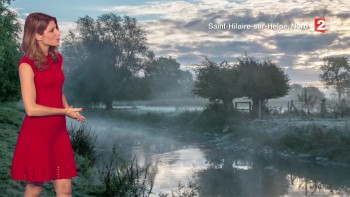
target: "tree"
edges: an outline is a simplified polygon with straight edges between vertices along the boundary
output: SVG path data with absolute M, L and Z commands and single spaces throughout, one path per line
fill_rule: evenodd
M 66 58 L 67 70 L 67 78 L 69 86 L 65 89 L 72 95 L 72 98 L 76 98 L 86 104 L 97 103 L 101 102 L 106 104 L 106 109 L 111 109 L 113 100 L 124 100 L 131 99 L 136 95 L 133 91 L 137 89 L 138 73 L 149 59 L 154 55 L 148 49 L 145 33 L 138 24 L 135 18 L 125 17 L 120 17 L 111 13 L 102 15 L 96 20 L 88 16 L 80 18 L 76 21 L 78 34 L 71 33 L 67 36 L 63 51 Z
M 302 103 L 303 107 L 307 109 L 307 114 L 310 115 L 310 109 L 312 109 L 316 104 L 317 103 L 321 105 L 322 99 L 324 99 L 324 94 L 316 87 L 311 86 L 309 87 L 304 87 L 298 96 L 298 100 Z
M 233 109 L 233 105 L 232 101 L 234 98 L 245 97 L 252 99 L 253 103 L 253 114 L 258 111 L 258 107 L 257 103 L 260 101 L 264 102 L 269 99 L 285 96 L 289 90 L 289 81 L 288 76 L 284 74 L 283 70 L 271 61 L 259 61 L 251 57 L 238 58 L 238 64 L 231 66 L 225 61 L 218 64 L 207 59 L 206 61 L 202 62 L 199 69 L 198 69 L 193 91 L 197 95 L 206 98 L 208 98 L 212 101 L 218 100 L 222 101 L 226 108 L 227 109 Z
M 286 97 L 288 100 L 292 100 L 294 101 L 298 100 L 298 95 L 302 94 L 300 93 L 303 92 L 303 86 L 300 84 L 291 84 L 290 87 L 288 94 Z
M 336 90 L 339 104 L 341 103 L 342 96 L 349 87 L 350 79 L 350 66 L 348 60 L 348 58 L 344 57 L 336 57 L 333 56 L 329 57 L 322 58 L 324 63 L 320 68 L 322 72 L 319 76 L 320 80 L 324 84 L 326 88 L 332 87 Z
M 259 107 L 258 105 L 259 101 L 265 103 L 265 101 L 269 99 L 276 98 L 284 96 L 288 93 L 289 89 L 289 80 L 288 75 L 284 74 L 283 70 L 270 60 L 264 61 L 260 61 L 251 57 L 246 56 L 238 59 L 238 65 L 237 67 L 239 75 L 239 79 L 238 83 L 240 84 L 243 91 L 243 95 L 253 100 L 253 114 L 257 114 Z
M 197 71 L 196 79 L 194 83 L 193 94 L 206 98 L 212 101 L 220 100 L 224 105 L 226 109 L 231 110 L 233 109 L 233 105 L 232 101 L 234 98 L 243 97 L 240 84 L 238 82 L 238 72 L 235 66 L 231 66 L 225 61 L 218 64 L 207 59 L 202 63 Z
M 161 58 L 156 59 L 152 64 L 145 68 L 145 77 L 149 84 L 150 89 L 151 93 L 151 97 L 177 97 L 185 95 L 190 92 L 193 83 L 192 74 L 188 71 L 184 71 L 180 69 L 180 65 L 175 59 L 171 58 L 159 57 Z
M 20 97 L 20 84 L 19 80 L 18 75 L 17 65 L 21 55 L 17 41 L 18 37 L 18 32 L 20 31 L 20 27 L 18 23 L 16 18 L 16 14 L 9 10 L 5 5 L 10 3 L 10 0 L 1 0 L 0 3 L 0 102 L 11 101 L 17 101 Z

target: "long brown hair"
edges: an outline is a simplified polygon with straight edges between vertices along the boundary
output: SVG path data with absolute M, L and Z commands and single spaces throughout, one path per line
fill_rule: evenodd
M 43 70 L 49 67 L 44 65 L 47 63 L 47 59 L 44 53 L 41 49 L 35 38 L 36 33 L 43 36 L 44 31 L 47 27 L 50 22 L 54 21 L 58 29 L 57 21 L 56 18 L 43 13 L 31 13 L 26 19 L 24 27 L 24 31 L 22 45 L 22 49 L 27 57 L 35 62 L 35 67 L 39 70 Z M 54 62 L 59 62 L 58 50 L 57 46 L 49 46 L 49 54 Z

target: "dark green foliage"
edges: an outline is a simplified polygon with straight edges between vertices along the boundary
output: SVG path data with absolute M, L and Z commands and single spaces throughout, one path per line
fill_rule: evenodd
M 145 33 L 135 19 L 126 16 L 123 18 L 111 13 L 102 15 L 96 20 L 88 16 L 80 18 L 76 21 L 77 27 L 79 34 L 70 33 L 65 39 L 65 44 L 63 47 L 63 53 L 66 59 L 67 86 L 65 88 L 73 102 L 80 102 L 88 107 L 91 103 L 102 103 L 106 104 L 107 109 L 111 109 L 113 100 L 127 100 L 143 96 L 136 94 L 141 82 L 137 74 L 141 70 L 148 60 L 155 56 L 148 49 Z
M 97 137 L 94 133 L 91 132 L 91 128 L 88 129 L 86 124 L 81 124 L 79 127 L 75 126 L 70 126 L 69 130 L 68 128 L 69 134 L 71 139 L 72 147 L 75 153 L 80 155 L 88 159 L 90 163 L 89 162 L 89 166 L 93 166 L 95 164 L 97 157 L 96 155 L 95 144 Z
M 263 104 L 269 99 L 285 96 L 289 90 L 289 80 L 287 75 L 276 64 L 269 60 L 265 61 L 261 61 L 247 56 L 238 59 L 238 63 L 234 65 L 230 65 L 225 61 L 219 64 L 218 64 L 207 59 L 206 61 L 202 63 L 197 71 L 197 77 L 194 84 L 193 94 L 209 99 L 212 102 L 221 101 L 227 110 L 233 110 L 233 99 L 236 98 L 249 97 L 253 102 L 253 115 L 256 116 L 258 111 L 259 101 Z
M 206 107 L 194 121 L 194 125 L 197 127 L 207 130 L 207 129 L 217 131 L 221 131 L 226 127 L 231 127 L 231 125 L 236 125 L 240 124 L 240 122 L 244 121 L 246 117 L 246 114 L 244 114 L 236 110 L 228 110 L 222 103 L 218 102 L 210 102 Z
M 134 158 L 130 164 L 128 164 L 118 157 L 115 146 L 112 151 L 112 155 L 110 161 L 104 164 L 99 173 L 102 184 L 100 187 L 101 191 L 97 193 L 96 192 L 97 196 L 110 197 L 122 197 L 126 196 L 131 197 L 145 197 L 150 196 L 153 187 L 153 183 L 148 184 L 147 182 L 148 168 L 142 169 L 138 166 L 136 159 Z
M 151 91 L 149 97 L 154 98 L 177 98 L 186 96 L 190 96 L 191 91 L 193 82 L 192 75 L 189 71 L 184 71 L 180 69 L 180 65 L 175 59 L 171 58 L 160 57 L 153 61 L 149 66 L 145 67 L 145 80 L 147 81 Z
M 280 133 L 275 145 L 277 149 L 295 151 L 299 153 L 306 153 L 327 158 L 334 161 L 338 161 L 348 163 L 350 162 L 350 158 L 347 156 L 350 149 L 350 133 L 346 131 L 348 128 L 342 128 L 338 127 L 330 128 L 321 124 L 313 123 L 303 126 L 290 126 Z
M 225 108 L 223 104 L 215 102 L 208 104 L 199 117 L 199 118 L 196 123 L 197 125 L 201 125 L 205 128 L 213 128 L 217 130 L 220 130 L 225 126 L 227 118 L 229 114 L 228 110 Z
M 13 155 L 21 123 L 25 114 L 19 111 L 15 103 L 0 103 L 0 192 L 1 190 L 0 196 L 24 196 L 20 191 L 24 188 L 24 183 L 14 181 L 11 179 L 10 172 Z
M 346 89 L 349 89 L 350 79 L 350 67 L 348 58 L 344 57 L 335 57 L 332 56 L 323 58 L 324 63 L 320 68 L 322 72 L 319 76 L 320 79 L 323 84 L 328 88 L 328 87 L 332 87 L 337 91 L 338 97 L 338 101 L 340 104 L 342 96 L 345 92 Z
M 253 100 L 253 105 L 253 109 L 252 107 L 253 116 L 257 116 L 259 105 L 259 99 L 263 105 L 265 100 L 281 97 L 287 95 L 289 90 L 289 82 L 288 75 L 284 74 L 283 70 L 270 60 L 261 61 L 252 57 L 247 56 L 240 59 L 238 65 L 239 79 L 239 83 L 243 92 L 242 96 L 245 96 Z
M 22 122 L 25 115 L 24 113 L 19 113 L 19 112 L 16 106 L 16 103 L 11 103 L 7 102 L 5 103 L 1 103 L 0 106 L 0 123 L 7 124 L 11 125 L 20 126 Z
M 11 101 L 15 101 L 19 100 L 20 96 L 20 85 L 17 68 L 17 65 L 22 54 L 19 51 L 19 44 L 17 43 L 18 35 L 19 30 L 20 32 L 20 27 L 18 23 L 16 18 L 16 14 L 12 12 L 6 7 L 6 3 L 10 3 L 10 1 L 0 1 L 0 102 Z
M 310 115 L 310 109 L 314 108 L 314 107 L 318 102 L 319 106 L 324 98 L 325 100 L 324 95 L 317 87 L 309 86 L 311 87 L 304 87 L 298 96 L 298 100 L 302 103 L 303 107 L 307 109 L 307 114 Z
M 194 84 L 193 92 L 194 94 L 202 97 L 207 98 L 212 101 L 218 100 L 222 101 L 225 106 L 228 110 L 233 110 L 233 105 L 232 100 L 238 97 L 242 97 L 243 95 L 241 91 L 240 85 L 237 80 L 238 80 L 238 73 L 235 67 L 230 67 L 227 62 L 223 62 L 218 64 L 207 59 L 200 65 L 200 67 L 197 71 L 197 75 Z

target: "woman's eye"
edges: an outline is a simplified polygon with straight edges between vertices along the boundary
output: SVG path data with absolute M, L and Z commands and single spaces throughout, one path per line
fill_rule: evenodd
M 49 32 L 54 32 L 56 30 L 54 29 L 58 29 L 56 27 L 51 29 L 50 28 Z

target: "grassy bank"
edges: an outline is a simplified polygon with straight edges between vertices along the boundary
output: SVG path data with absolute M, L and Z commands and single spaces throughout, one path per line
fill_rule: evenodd
M 15 103 L 0 103 L 0 140 L 1 138 L 0 148 L 0 196 L 20 196 L 21 194 L 19 191 L 23 190 L 24 184 L 20 182 L 16 182 L 11 180 L 10 175 L 10 170 L 12 159 L 13 154 L 20 126 L 24 117 L 24 113 L 18 110 Z
M 320 119 L 309 121 L 294 119 L 295 120 L 282 119 L 277 120 L 252 121 L 248 124 L 240 125 L 232 125 L 228 128 L 226 133 L 216 140 L 217 144 L 217 147 L 228 149 L 243 149 L 258 153 L 279 155 L 279 156 L 313 160 L 323 162 L 331 162 L 341 164 L 350 164 L 350 126 L 348 120 L 344 119 L 340 120 Z

